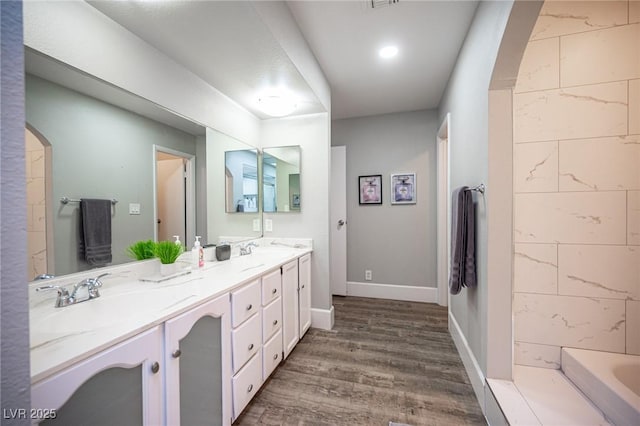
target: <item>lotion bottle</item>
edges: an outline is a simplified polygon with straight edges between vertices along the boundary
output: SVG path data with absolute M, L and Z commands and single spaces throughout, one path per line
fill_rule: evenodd
M 194 245 L 192 249 L 192 256 L 194 267 L 198 268 L 202 268 L 204 265 L 204 251 L 201 245 L 199 239 L 200 241 L 201 236 L 196 236 L 195 239 Z

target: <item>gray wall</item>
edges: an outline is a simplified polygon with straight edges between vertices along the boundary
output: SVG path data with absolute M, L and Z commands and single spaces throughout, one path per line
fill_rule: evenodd
M 372 283 L 428 287 L 436 287 L 436 226 L 437 164 L 436 137 L 438 126 L 436 110 L 428 110 L 332 121 L 332 146 L 346 145 L 347 159 L 347 260 L 347 281 L 352 282 L 364 282 L 365 269 L 372 269 Z M 390 173 L 416 172 L 417 203 L 413 205 L 390 205 Z M 382 174 L 382 205 L 359 205 L 358 175 Z
M 153 156 L 153 144 L 159 145 L 190 154 L 196 154 L 196 137 L 173 128 L 65 88 L 29 74 L 26 79 L 26 121 L 48 140 L 52 146 L 53 200 L 55 271 L 48 271 L 60 275 L 92 268 L 85 262 L 78 259 L 77 249 L 79 204 L 62 205 L 59 200 L 63 195 L 72 198 L 114 198 L 118 200 L 112 219 L 112 243 L 113 265 L 133 260 L 126 256 L 126 247 L 137 240 L 152 239 L 154 235 L 154 207 L 153 178 L 155 163 Z M 128 203 L 141 203 L 141 215 L 128 215 Z
M 480 3 L 450 79 L 439 109 L 439 121 L 443 121 L 446 113 L 451 112 L 450 151 L 450 188 L 454 189 L 462 185 L 472 186 L 488 181 L 489 86 L 497 55 L 513 3 L 512 1 L 490 1 Z M 488 286 L 487 273 L 487 206 L 485 202 L 490 195 L 490 186 L 484 198 L 473 195 L 476 202 L 477 239 L 476 244 L 478 283 L 477 288 L 466 288 L 459 294 L 451 297 L 450 311 L 458 324 L 483 372 L 486 376 Z
M 21 206 L 26 205 L 25 186 L 24 129 L 24 71 L 22 29 L 22 3 L 1 1 L 0 6 L 0 40 L 1 52 L 0 91 L 1 95 L 0 136 L 0 239 L 0 261 L 1 339 L 0 348 L 1 408 L 8 409 L 30 409 L 29 328 L 27 288 L 26 212 Z M 1 424 L 30 424 L 30 419 L 3 419 Z

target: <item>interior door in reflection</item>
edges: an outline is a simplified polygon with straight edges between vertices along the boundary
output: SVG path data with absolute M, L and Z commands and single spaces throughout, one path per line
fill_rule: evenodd
M 162 152 L 158 152 L 156 157 L 157 171 L 157 213 L 158 241 L 173 240 L 173 236 L 179 235 L 184 245 L 186 241 L 186 159 Z

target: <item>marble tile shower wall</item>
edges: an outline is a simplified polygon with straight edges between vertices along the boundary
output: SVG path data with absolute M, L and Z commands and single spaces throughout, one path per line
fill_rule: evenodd
M 633 354 L 640 354 L 640 0 L 626 1 L 548 1 L 544 4 L 525 53 L 514 92 L 514 271 L 514 355 L 516 364 L 560 368 L 560 347 L 565 346 Z
M 25 139 L 26 183 L 27 209 L 28 264 L 28 276 L 29 280 L 40 274 L 47 272 L 46 233 L 45 174 L 45 149 L 32 133 L 27 131 Z

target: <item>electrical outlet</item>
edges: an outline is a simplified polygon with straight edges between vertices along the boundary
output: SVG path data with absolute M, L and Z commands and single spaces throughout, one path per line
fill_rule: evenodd
M 372 271 L 370 270 L 365 270 L 365 280 L 367 281 L 371 281 L 372 279 Z
M 268 232 L 272 232 L 273 230 L 273 223 L 272 219 L 265 219 L 265 231 Z
M 255 232 L 259 232 L 260 230 L 260 219 L 253 219 L 253 231 Z
M 129 206 L 129 214 L 132 215 L 140 215 L 141 213 L 141 207 L 139 203 L 130 203 Z

